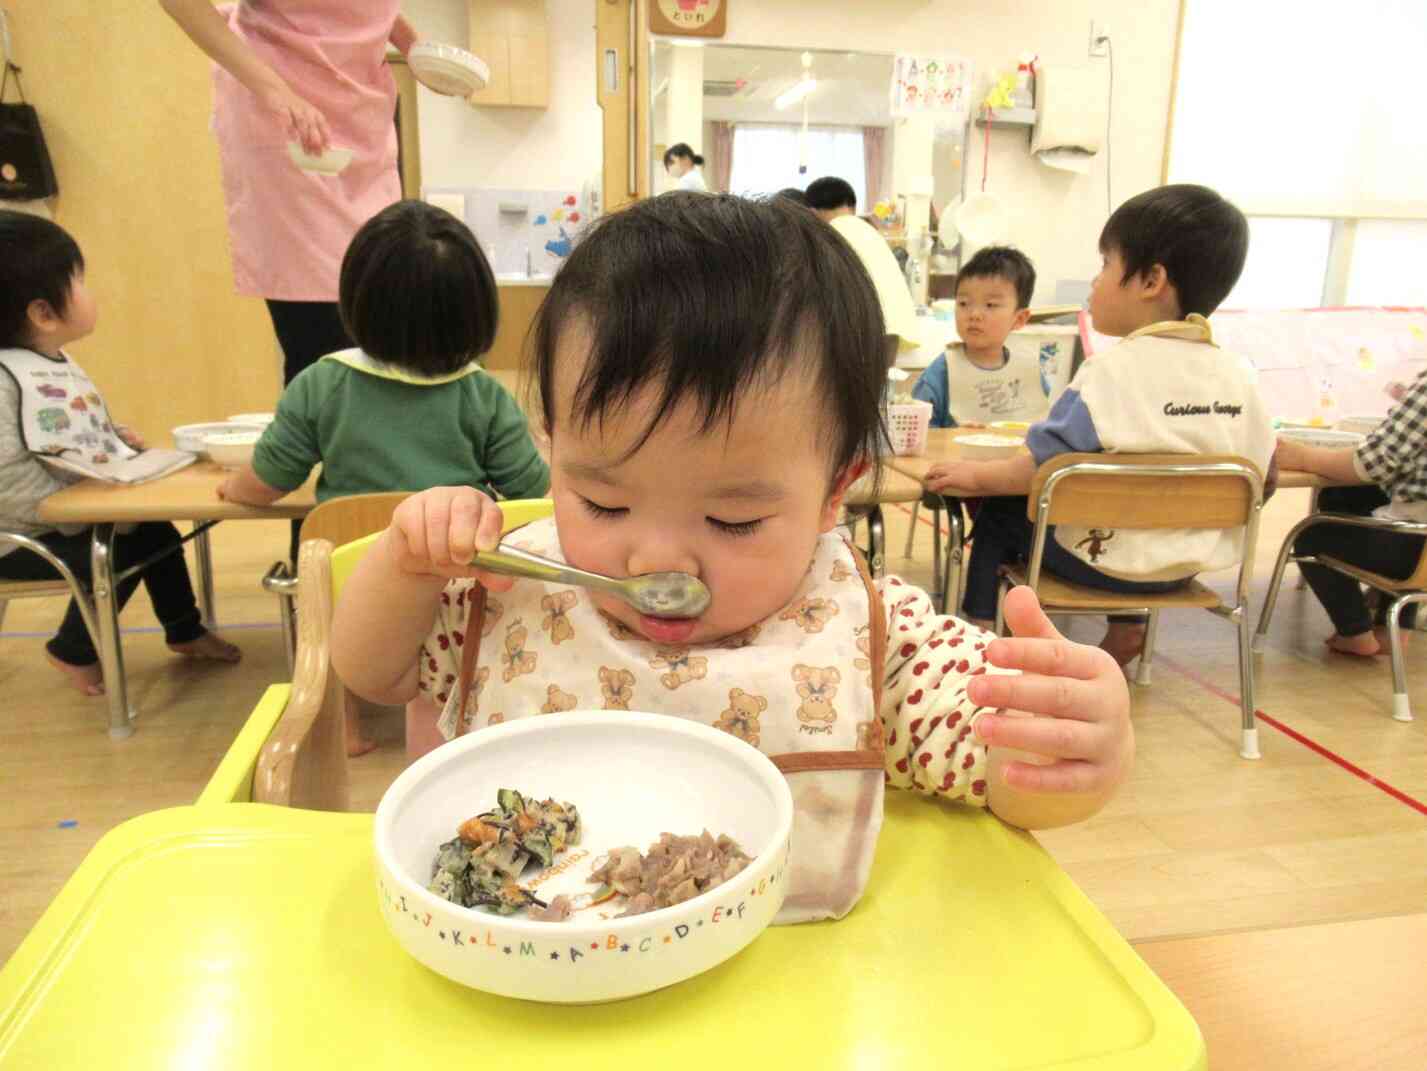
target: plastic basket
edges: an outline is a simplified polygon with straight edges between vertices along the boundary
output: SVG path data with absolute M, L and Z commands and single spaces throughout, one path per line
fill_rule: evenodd
M 895 455 L 903 456 L 923 454 L 926 449 L 930 424 L 933 413 L 933 404 L 923 401 L 891 403 L 886 408 L 886 421 L 891 448 Z

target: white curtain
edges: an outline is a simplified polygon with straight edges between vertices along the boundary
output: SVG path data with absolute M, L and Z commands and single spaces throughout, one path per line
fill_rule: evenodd
M 1315 216 L 1427 218 L 1427 125 L 1420 120 L 1423 57 L 1427 55 L 1427 7 L 1422 0 L 1361 0 L 1351 5 L 1282 0 L 1185 0 L 1168 170 L 1171 182 L 1200 182 L 1220 190 L 1248 214 Z M 1115 63 L 1133 63 L 1130 47 L 1113 40 Z
M 733 161 L 728 192 L 746 196 L 765 196 L 789 187 L 804 189 L 810 182 L 825 176 L 839 177 L 850 183 L 857 195 L 859 214 L 868 212 L 863 132 L 861 128 L 827 127 L 809 127 L 805 146 L 801 146 L 802 128 L 798 126 L 740 124 L 735 127 Z M 800 173 L 799 166 L 805 159 L 807 172 Z

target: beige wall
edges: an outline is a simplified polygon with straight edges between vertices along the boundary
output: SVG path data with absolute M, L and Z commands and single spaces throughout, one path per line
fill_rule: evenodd
M 839 0 L 814 7 L 798 0 L 747 0 L 730 6 L 726 43 L 890 51 L 945 51 L 967 56 L 977 68 L 978 99 L 988 70 L 1013 70 L 1020 51 L 1036 51 L 1044 62 L 1079 66 L 1106 63 L 1086 56 L 1092 17 L 1109 25 L 1116 62 L 1113 143 L 1113 197 L 1116 204 L 1158 183 L 1165 133 L 1179 0 L 1025 0 L 1011 5 L 1000 0 Z M 1026 251 L 1038 268 L 1037 301 L 1052 300 L 1057 279 L 1088 280 L 1098 268 L 1097 238 L 1106 216 L 1105 158 L 1103 152 L 1086 177 L 1051 170 L 1031 159 L 1025 127 L 992 132 L 988 190 L 1007 200 L 1014 222 L 1012 240 Z M 977 128 L 967 149 L 970 189 L 978 187 L 981 177 L 981 131 Z M 950 172 L 949 160 L 936 163 L 939 173 Z
M 590 0 L 546 0 L 549 40 L 549 108 L 473 107 L 463 100 L 421 93 L 421 124 L 423 183 L 428 187 L 470 186 L 495 188 L 580 189 L 588 182 L 599 183 L 602 164 L 602 114 L 596 99 L 595 7 Z M 465 47 L 468 30 L 467 0 L 403 0 L 403 11 L 424 37 Z
M 153 0 L 95 3 L 90 0 L 6 0 L 11 34 L 29 98 L 40 114 L 61 189 L 53 215 L 79 241 L 88 265 L 87 279 L 100 304 L 97 332 L 72 347 L 73 355 L 97 381 L 117 419 L 132 424 L 157 445 L 172 445 L 168 430 L 177 424 L 272 408 L 280 386 L 276 344 L 261 301 L 234 295 L 214 140 L 208 130 L 210 106 L 209 65 Z

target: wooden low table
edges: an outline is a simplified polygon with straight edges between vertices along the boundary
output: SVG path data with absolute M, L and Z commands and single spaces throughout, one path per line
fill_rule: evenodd
M 1133 947 L 1188 1008 L 1203 1032 L 1211 1066 L 1217 1071 L 1339 1071 L 1373 1068 L 1382 1071 L 1416 1071 L 1427 1066 L 1427 1015 L 1422 1007 L 1427 988 L 1427 913 L 1201 937 L 1135 943 Z
M 205 625 L 214 625 L 214 601 L 211 550 L 206 530 L 219 521 L 293 519 L 304 517 L 315 505 L 315 477 L 271 506 L 257 507 L 223 501 L 217 491 L 230 472 L 215 464 L 200 462 L 154 481 L 137 485 L 121 485 L 86 479 L 55 493 L 39 504 L 39 519 L 52 524 L 80 524 L 92 526 L 91 556 L 93 601 L 99 634 L 96 640 L 104 675 L 111 737 L 122 738 L 131 735 L 133 714 L 129 706 L 118 622 L 117 587 L 120 578 L 114 570 L 112 547 L 116 525 L 154 521 L 192 521 L 197 569 L 199 605 Z

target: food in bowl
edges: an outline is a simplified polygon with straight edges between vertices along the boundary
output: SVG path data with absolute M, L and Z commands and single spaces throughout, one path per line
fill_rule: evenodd
M 590 881 L 629 898 L 627 907 L 618 917 L 629 917 L 672 906 L 691 899 L 737 876 L 753 861 L 733 839 L 725 835 L 714 838 L 706 829 L 700 836 L 676 836 L 666 832 L 644 855 L 631 846 L 612 850 L 604 864 L 591 874 Z M 596 903 L 601 899 L 601 891 L 595 893 Z
M 977 433 L 958 437 L 955 441 L 958 451 L 963 458 L 974 460 L 984 460 L 1008 457 L 1014 454 L 1025 445 L 1022 438 L 1002 434 L 984 433 Z
M 173 438 L 177 449 L 207 457 L 207 452 L 203 442 L 205 436 L 216 434 L 244 432 L 262 432 L 264 425 L 254 422 L 229 421 L 199 423 L 179 426 L 172 429 Z
M 1020 433 L 1024 433 L 1028 431 L 1031 426 L 1031 422 L 1019 421 L 993 421 L 989 426 L 994 429 L 1001 431 Z
M 440 845 L 428 889 L 442 898 L 468 908 L 482 907 L 505 916 L 529 907 L 547 908 L 547 904 L 516 882 L 533 861 L 547 868 L 571 845 L 579 843 L 581 830 L 579 812 L 573 804 L 547 799 L 541 802 L 510 789 L 499 790 L 497 807 L 461 824 L 457 838 Z
M 535 921 L 558 922 L 569 920 L 579 899 L 584 907 L 626 896 L 626 909 L 615 918 L 630 917 L 683 903 L 739 875 L 753 860 L 728 836 L 713 837 L 706 829 L 700 836 L 678 836 L 664 832 L 646 854 L 631 846 L 612 849 L 586 880 L 600 888 L 577 899 L 562 893 L 547 903 L 518 882 L 535 863 L 537 874 L 580 840 L 582 828 L 578 810 L 572 802 L 538 801 L 511 789 L 499 790 L 497 808 L 462 822 L 457 837 L 440 845 L 433 865 L 429 891 L 460 907 L 485 909 L 504 916 L 526 910 Z
M 723 731 L 682 718 L 609 710 L 577 710 L 550 717 L 517 718 L 457 738 L 417 760 L 391 784 L 377 809 L 373 832 L 375 872 L 374 892 L 384 923 L 404 951 L 433 971 L 487 993 L 535 1001 L 584 1004 L 627 998 L 676 984 L 717 966 L 753 943 L 781 910 L 788 888 L 793 806 L 788 780 L 764 753 Z M 614 919 L 612 906 L 580 911 L 559 926 L 531 918 L 529 910 L 506 916 L 461 907 L 430 892 L 431 864 L 439 845 L 452 839 L 454 821 L 471 813 L 470 800 L 495 800 L 500 787 L 557 785 L 559 798 L 577 802 L 581 820 L 581 841 L 543 873 L 521 882 L 543 899 L 588 897 L 590 869 L 617 846 L 653 844 L 664 830 L 716 829 L 728 833 L 754 860 L 733 879 L 681 904 L 631 917 Z
M 211 460 L 220 465 L 230 468 L 241 467 L 251 461 L 255 447 L 261 436 L 261 430 L 228 432 L 204 435 L 202 441 L 203 450 Z
M 1334 448 L 1355 447 L 1363 442 L 1365 436 L 1357 433 L 1320 428 L 1289 427 L 1285 426 L 1278 429 L 1278 438 L 1309 446 Z

